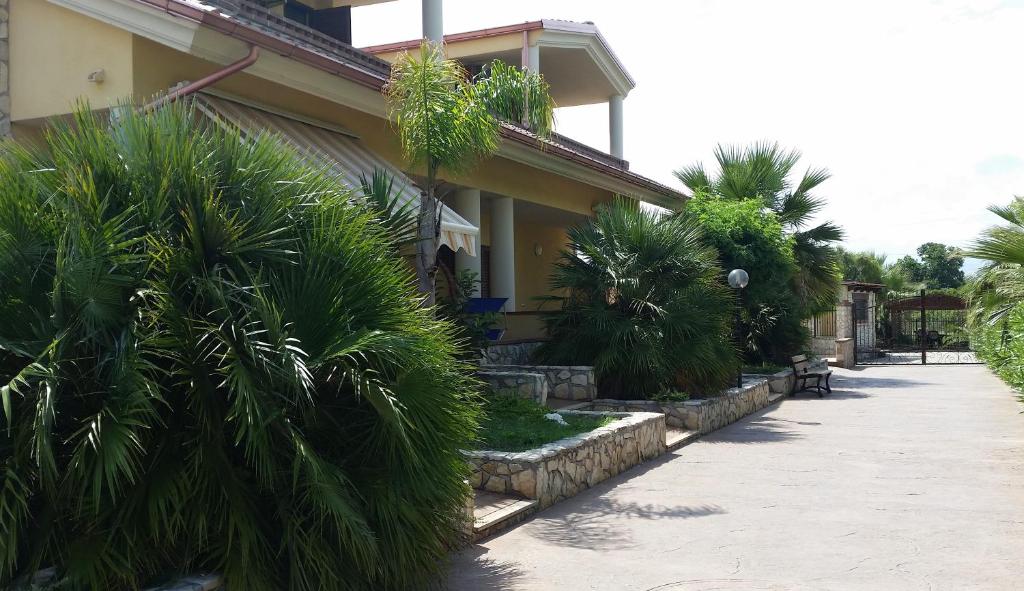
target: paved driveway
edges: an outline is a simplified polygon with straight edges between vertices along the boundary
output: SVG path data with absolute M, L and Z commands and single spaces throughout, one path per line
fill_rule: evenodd
M 1024 419 L 1011 392 L 981 366 L 875 367 L 837 373 L 834 395 L 821 399 L 801 394 L 542 512 L 529 521 L 456 557 L 449 586 L 458 590 L 632 590 L 645 591 L 798 589 L 858 589 L 880 591 L 911 589 L 1024 589 Z

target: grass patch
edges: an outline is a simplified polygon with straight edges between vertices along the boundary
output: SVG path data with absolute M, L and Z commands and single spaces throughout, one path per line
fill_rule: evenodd
M 761 375 L 778 373 L 792 368 L 791 367 L 767 363 L 762 363 L 764 364 L 744 365 L 742 368 L 743 373 L 748 374 L 763 374 Z
M 689 400 L 691 398 L 690 393 L 672 390 L 668 390 L 659 392 L 649 397 L 650 400 L 660 402 L 681 402 Z
M 478 437 L 478 448 L 482 449 L 514 452 L 532 449 L 551 442 L 595 429 L 615 421 L 615 417 L 605 416 L 564 414 L 563 416 L 568 425 L 564 426 L 544 417 L 551 409 L 539 405 L 532 401 L 508 395 L 497 394 L 486 397 L 484 405 L 485 418 L 482 422 Z

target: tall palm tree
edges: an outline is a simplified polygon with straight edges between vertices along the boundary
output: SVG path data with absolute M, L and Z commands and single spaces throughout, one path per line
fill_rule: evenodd
M 389 104 L 390 116 L 398 131 L 404 155 L 411 165 L 423 167 L 426 183 L 420 198 L 416 268 L 419 289 L 427 305 L 433 304 L 440 231 L 440 211 L 443 195 L 439 195 L 439 172 L 443 170 L 455 174 L 466 171 L 498 150 L 500 121 L 531 124 L 539 135 L 548 134 L 552 124 L 553 103 L 547 93 L 547 85 L 539 74 L 497 63 L 490 70 L 493 74 L 470 80 L 466 71 L 457 61 L 445 59 L 443 45 L 424 41 L 417 52 L 403 53 L 394 64 L 385 91 Z
M 799 267 L 794 286 L 808 310 L 833 306 L 840 274 L 835 244 L 844 238 L 840 226 L 828 221 L 809 228 L 810 221 L 825 205 L 825 200 L 811 193 L 830 177 L 829 171 L 821 168 L 808 168 L 795 184 L 790 177 L 801 156 L 797 150 L 784 150 L 776 143 L 757 143 L 747 147 L 716 146 L 715 155 L 719 169 L 713 176 L 699 163 L 676 170 L 674 175 L 693 192 L 706 192 L 730 200 L 758 199 L 777 216 L 794 241 L 794 255 Z

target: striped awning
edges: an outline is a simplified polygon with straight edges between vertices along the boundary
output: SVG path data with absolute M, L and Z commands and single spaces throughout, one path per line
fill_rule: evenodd
M 371 177 L 375 169 L 384 169 L 394 177 L 396 187 L 400 187 L 400 198 L 404 204 L 410 203 L 418 210 L 420 189 L 398 169 L 372 152 L 356 138 L 325 126 L 275 113 L 209 94 L 200 92 L 197 96 L 197 106 L 203 113 L 219 123 L 232 125 L 247 133 L 270 132 L 319 165 L 327 165 L 335 171 L 341 181 L 353 189 L 361 187 L 360 175 Z M 441 212 L 441 231 L 440 242 L 455 251 L 462 249 L 472 256 L 476 256 L 476 246 L 479 229 L 444 205 Z

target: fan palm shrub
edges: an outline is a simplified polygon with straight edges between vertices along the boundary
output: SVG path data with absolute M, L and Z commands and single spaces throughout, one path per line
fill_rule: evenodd
M 423 582 L 441 561 L 464 496 L 465 463 L 458 450 L 473 438 L 477 420 L 471 380 L 455 358 L 451 327 L 419 307 L 411 276 L 378 225 L 326 171 L 312 169 L 272 137 L 247 138 L 215 128 L 200 129 L 186 108 L 178 106 L 142 116 L 127 109 L 112 128 L 96 114 L 81 108 L 71 124 L 55 124 L 39 152 L 6 143 L 0 158 L 0 376 L 4 421 L 0 434 L 0 586 L 53 565 L 59 582 L 69 589 L 135 589 L 185 572 L 222 572 L 228 589 L 401 589 Z
M 547 298 L 559 304 L 559 309 L 544 320 L 551 340 L 540 348 L 537 355 L 554 364 L 593 365 L 601 395 L 620 398 L 643 398 L 674 387 L 691 392 L 715 392 L 729 381 L 736 366 L 736 354 L 729 341 L 732 301 L 716 259 L 718 254 L 704 242 L 697 220 L 686 215 L 663 217 L 622 199 L 600 208 L 593 219 L 568 231 L 569 246 L 559 254 L 550 283 L 552 290 L 564 294 Z

